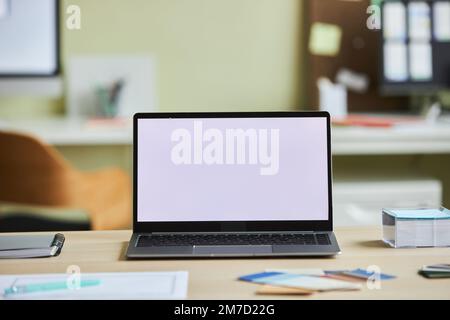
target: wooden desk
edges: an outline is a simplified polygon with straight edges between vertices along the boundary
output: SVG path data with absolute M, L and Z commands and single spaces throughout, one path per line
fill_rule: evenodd
M 382 272 L 399 276 L 394 280 L 382 282 L 382 290 L 370 290 L 366 288 L 356 292 L 344 292 L 318 293 L 310 297 L 283 297 L 299 299 L 450 299 L 450 279 L 430 280 L 423 278 L 417 274 L 417 270 L 424 264 L 450 263 L 450 248 L 410 249 L 390 249 L 381 242 L 381 230 L 374 228 L 342 228 L 337 230 L 337 237 L 342 249 L 343 253 L 335 258 L 293 259 L 174 260 L 127 261 L 124 255 L 131 231 L 88 232 L 66 232 L 66 244 L 60 256 L 55 258 L 27 260 L 0 260 L 0 274 L 9 274 L 66 272 L 66 268 L 71 265 L 78 265 L 83 272 L 151 271 L 168 271 L 185 270 L 189 271 L 189 299 L 258 299 L 263 297 L 254 295 L 257 285 L 236 281 L 238 276 L 262 271 L 266 268 L 321 268 L 330 270 L 355 268 L 376 265 L 380 267 Z M 277 299 L 276 295 L 264 298 Z

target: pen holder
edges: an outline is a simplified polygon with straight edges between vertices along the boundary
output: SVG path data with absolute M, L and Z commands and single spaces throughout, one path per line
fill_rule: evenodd
M 103 87 L 99 87 L 96 89 L 96 93 L 98 108 L 99 115 L 103 117 L 112 118 L 116 117 L 118 113 L 118 106 L 119 102 L 118 99 L 116 99 L 112 100 L 110 96 L 110 92 L 107 88 Z

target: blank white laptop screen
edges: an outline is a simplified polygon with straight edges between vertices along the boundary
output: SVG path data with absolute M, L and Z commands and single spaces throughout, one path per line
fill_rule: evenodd
M 138 119 L 137 184 L 137 221 L 142 222 L 243 221 L 295 221 L 328 220 L 328 189 L 327 122 L 326 118 L 237 118 L 179 119 Z

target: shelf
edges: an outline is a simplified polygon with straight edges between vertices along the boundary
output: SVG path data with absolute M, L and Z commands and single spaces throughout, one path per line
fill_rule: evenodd
M 17 120 L 0 123 L 0 129 L 11 131 L 22 132 L 32 134 L 48 144 L 59 146 L 87 146 L 110 145 L 132 145 L 132 127 L 131 120 L 128 124 L 116 125 L 112 125 L 104 124 L 96 126 L 90 124 L 86 121 L 82 120 L 70 120 L 63 118 L 56 118 L 47 120 Z
M 348 128 L 338 127 L 332 129 L 332 144 L 333 154 L 338 155 L 355 155 L 400 154 L 435 154 L 450 153 L 450 124 L 441 123 L 432 126 L 423 124 L 421 125 L 406 125 L 389 128 L 364 128 L 360 127 Z
M 390 154 L 396 155 L 409 154 L 445 154 L 450 153 L 450 124 L 442 123 L 433 126 L 417 125 L 400 126 L 392 128 L 334 127 L 332 131 L 332 149 L 334 155 L 367 155 Z M 132 145 L 132 126 L 131 121 L 120 124 L 109 125 L 108 123 L 97 125 L 81 120 L 68 120 L 64 118 L 56 118 L 47 120 L 24 120 L 4 121 L 0 122 L 0 130 L 17 131 L 29 133 L 38 137 L 46 143 L 58 146 L 87 146 L 110 145 Z

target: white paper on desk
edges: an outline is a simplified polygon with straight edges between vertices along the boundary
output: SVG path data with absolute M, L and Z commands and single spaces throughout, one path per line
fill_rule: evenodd
M 16 286 L 32 284 L 37 284 L 53 282 L 67 281 L 69 277 L 74 277 L 70 274 L 45 274 L 23 275 L 14 275 L 0 276 L 0 299 L 50 299 L 73 300 L 114 300 L 137 299 L 149 300 L 164 299 L 183 299 L 187 297 L 188 279 L 188 272 L 182 271 L 176 272 L 131 272 L 109 273 L 81 273 L 81 280 L 101 280 L 100 285 L 80 288 L 72 290 L 68 289 L 12 295 L 5 297 L 4 290 L 10 287 L 15 282 Z

